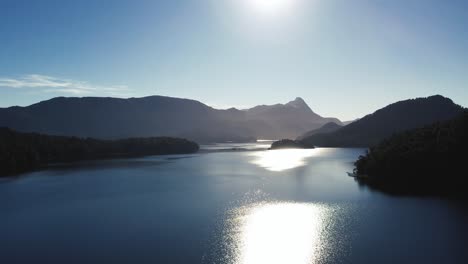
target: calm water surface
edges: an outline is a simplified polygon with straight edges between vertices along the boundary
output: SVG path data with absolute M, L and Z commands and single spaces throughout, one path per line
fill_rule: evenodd
M 392 197 L 360 187 L 345 173 L 352 170 L 352 162 L 365 150 L 359 149 L 327 149 L 259 151 L 263 144 L 243 145 L 208 146 L 199 154 L 97 162 L 51 169 L 0 182 L 0 263 L 214 263 L 243 264 L 282 263 L 295 264 L 318 263 L 468 263 L 468 211 L 464 205 L 457 202 L 433 199 Z M 221 151 L 233 148 L 237 151 Z M 238 151 L 246 148 L 252 151 Z

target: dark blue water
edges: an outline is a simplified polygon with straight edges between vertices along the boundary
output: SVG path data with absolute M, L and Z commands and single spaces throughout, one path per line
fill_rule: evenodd
M 18 178 L 0 182 L 0 263 L 251 263 L 468 263 L 468 210 L 463 204 L 439 199 L 392 197 L 360 187 L 345 173 L 352 170 L 352 162 L 364 151 L 359 149 L 316 149 L 312 150 L 242 151 L 206 153 L 183 156 L 151 157 L 128 160 L 93 162 L 31 173 Z

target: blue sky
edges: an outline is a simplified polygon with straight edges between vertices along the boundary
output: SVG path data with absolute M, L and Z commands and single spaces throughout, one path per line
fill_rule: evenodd
M 299 96 L 305 99 L 314 111 L 325 116 L 334 116 L 344 120 L 360 117 L 397 100 L 439 94 L 447 96 L 463 106 L 468 105 L 468 1 L 458 0 L 392 0 L 272 0 L 291 2 L 276 10 L 260 7 L 262 0 L 176 0 L 158 1 L 82 0 L 78 1 L 52 0 L 0 0 L 0 107 L 27 105 L 56 96 L 97 96 L 140 97 L 154 94 L 196 99 L 216 107 L 245 107 L 289 101 Z

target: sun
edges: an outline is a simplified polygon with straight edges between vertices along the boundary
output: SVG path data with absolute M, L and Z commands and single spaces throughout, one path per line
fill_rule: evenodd
M 298 0 L 243 0 L 248 8 L 249 8 L 256 13 L 260 15 L 267 16 L 278 16 L 286 13 L 297 4 Z

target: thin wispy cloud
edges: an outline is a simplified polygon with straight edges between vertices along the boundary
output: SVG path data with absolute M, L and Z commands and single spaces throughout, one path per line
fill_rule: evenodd
M 123 96 L 129 93 L 128 87 L 124 85 L 96 85 L 88 82 L 54 77 L 45 75 L 35 74 L 31 74 L 27 75 L 24 75 L 17 78 L 0 77 L 0 87 L 16 88 L 19 89 L 36 88 L 43 92 L 77 95 L 87 95 L 100 94 L 118 96 Z

